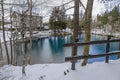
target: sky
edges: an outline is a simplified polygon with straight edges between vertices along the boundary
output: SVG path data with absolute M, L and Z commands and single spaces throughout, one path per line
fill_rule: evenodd
M 33 3 L 36 1 L 36 3 L 35 3 L 37 7 L 35 7 L 33 8 L 33 12 L 37 12 L 39 15 L 44 16 L 44 22 L 48 21 L 49 19 L 49 15 L 51 14 L 53 7 L 61 5 L 67 2 L 72 1 L 70 0 L 33 0 L 34 2 Z M 101 3 L 100 0 L 94 0 L 93 9 L 92 17 L 93 16 L 94 17 L 98 14 L 104 13 L 106 10 L 107 7 L 109 11 L 110 10 L 113 8 L 113 4 L 117 4 L 120 3 L 120 1 L 118 0 L 113 0 L 113 2 L 112 3 L 106 2 L 108 3 Z M 25 0 L 7 0 L 4 2 L 10 2 L 15 1 L 16 3 L 21 2 L 25 2 Z M 73 14 L 74 10 L 75 9 L 71 9 L 67 11 L 66 10 L 66 14 Z M 68 8 L 75 5 L 74 4 L 73 2 L 67 5 L 64 6 L 67 8 Z M 83 3 L 86 8 L 87 0 L 81 0 Z M 15 7 L 14 10 L 16 11 L 20 11 L 20 7 Z M 83 8 L 80 8 L 80 12 L 82 9 L 84 13 L 84 11 Z M 8 9 L 10 6 L 8 7 L 7 5 Z M 5 13 L 8 14 L 8 12 Z M 24 7 L 23 9 L 25 9 Z
M 102 3 L 99 2 L 99 0 L 94 0 L 94 4 L 93 4 L 93 12 L 92 15 L 94 17 L 97 16 L 97 14 L 100 14 L 105 11 L 106 9 L 105 9 L 105 5 Z M 52 3 L 57 3 L 55 5 L 58 5 L 59 4 L 59 5 L 62 4 L 62 1 L 65 1 L 63 3 L 65 3 L 71 0 L 55 0 L 55 2 Z M 74 9 L 73 8 L 67 11 L 66 11 L 66 14 L 73 14 L 74 13 Z M 83 4 L 86 8 L 87 0 L 81 0 Z M 67 7 L 67 8 L 71 6 L 74 6 L 74 2 L 71 3 L 67 5 L 65 7 Z M 83 9 L 83 7 L 80 7 L 80 12 L 82 10 L 83 13 L 85 10 Z M 47 20 L 47 17 L 46 17 L 46 20 Z M 61 3 L 60 3 L 61 2 Z

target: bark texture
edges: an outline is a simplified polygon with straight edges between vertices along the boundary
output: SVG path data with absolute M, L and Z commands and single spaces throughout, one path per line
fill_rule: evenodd
M 3 0 L 1 0 L 1 6 L 2 18 L 1 24 L 2 26 L 3 36 L 4 44 L 6 52 L 7 59 L 7 63 L 10 64 L 10 60 L 8 50 L 7 44 L 5 36 L 5 32 L 4 21 L 4 13 Z
M 78 42 L 78 34 L 79 20 L 79 0 L 75 0 L 74 3 L 75 7 L 74 5 L 74 25 L 73 38 L 73 42 Z M 77 55 L 77 46 L 73 46 L 72 49 L 72 57 Z M 70 69 L 75 70 L 75 62 L 77 62 L 73 60 L 72 63 L 72 68 Z
M 91 29 L 92 15 L 92 9 L 94 0 L 88 0 L 86 9 L 85 14 L 85 18 L 84 19 L 85 23 L 84 28 L 85 26 L 85 40 L 83 41 L 88 42 L 89 42 L 91 38 Z M 84 55 L 86 55 L 86 57 L 89 53 L 89 47 L 91 46 L 88 45 L 84 47 Z M 87 57 L 86 60 L 85 58 L 82 64 L 82 66 L 86 65 L 88 61 Z

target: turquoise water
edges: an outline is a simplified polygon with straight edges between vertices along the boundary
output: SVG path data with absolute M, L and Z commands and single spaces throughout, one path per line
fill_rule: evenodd
M 33 64 L 42 63 L 61 63 L 65 61 L 65 57 L 71 56 L 71 51 L 72 53 L 71 47 L 63 47 L 63 44 L 67 43 L 71 43 L 72 41 L 72 37 L 70 36 L 66 36 L 64 37 L 56 37 L 44 38 L 36 40 L 33 41 L 33 47 L 32 62 Z M 96 44 L 98 45 L 91 45 L 90 48 L 90 54 L 96 54 L 105 53 L 106 48 L 106 44 L 98 44 L 100 45 Z M 91 40 L 103 40 L 108 39 L 104 36 L 92 35 Z M 113 51 L 118 50 L 118 43 L 112 43 L 110 46 L 110 51 Z M 101 58 L 89 59 L 89 63 L 95 62 L 98 61 L 104 61 L 105 58 L 103 57 Z M 83 46 L 79 46 L 78 48 L 78 52 L 77 55 L 82 55 L 83 53 L 83 48 L 84 48 Z M 79 35 L 79 41 L 81 42 L 85 41 L 83 40 L 84 36 L 84 35 Z M 29 42 L 27 42 L 26 45 L 26 53 L 30 53 L 28 52 L 29 50 Z M 116 56 L 111 56 L 110 59 L 115 59 L 118 57 Z

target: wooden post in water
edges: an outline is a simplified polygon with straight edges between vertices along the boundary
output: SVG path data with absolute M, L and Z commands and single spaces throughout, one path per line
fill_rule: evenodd
M 110 49 L 110 43 L 107 43 L 106 48 L 106 53 L 108 53 Z M 106 56 L 106 58 L 105 62 L 108 63 L 109 63 L 109 56 Z M 111 38 L 110 34 L 109 36 L 108 34 L 107 40 L 109 41 Z

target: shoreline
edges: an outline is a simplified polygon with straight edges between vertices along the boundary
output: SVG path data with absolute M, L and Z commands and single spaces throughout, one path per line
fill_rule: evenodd
M 119 36 L 115 34 L 110 34 L 108 33 L 109 34 L 105 33 L 100 34 L 102 33 L 98 34 L 100 33 L 95 33 L 91 32 L 91 34 L 103 36 L 112 36 L 114 38 L 120 38 L 120 34 Z
M 40 32 L 40 33 L 36 34 L 33 35 L 33 40 L 42 39 L 42 38 L 49 38 L 50 36 L 66 36 L 66 35 L 73 35 L 72 32 L 67 32 L 65 34 L 57 34 L 55 35 L 56 34 L 48 33 L 45 31 L 46 33 L 43 32 L 43 33 Z M 120 36 L 119 33 L 112 33 L 112 34 L 98 30 L 96 31 L 96 30 L 93 30 L 91 31 L 91 36 L 93 34 L 93 35 L 108 36 L 108 35 L 112 36 L 113 38 L 120 38 Z M 25 37 L 25 41 L 29 41 L 29 38 L 28 35 Z M 8 43 L 9 42 L 8 37 L 6 37 L 6 42 Z M 3 44 L 4 42 L 1 37 L 1 44 Z M 84 34 L 85 32 L 84 31 L 81 32 Z M 21 41 L 21 39 L 18 40 Z M 2 36 L 1 36 L 2 37 Z

